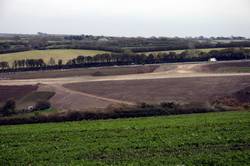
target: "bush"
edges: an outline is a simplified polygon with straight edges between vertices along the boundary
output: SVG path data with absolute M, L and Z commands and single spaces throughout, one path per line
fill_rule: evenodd
M 153 105 L 143 102 L 141 103 L 139 103 L 139 107 L 142 108 L 148 108 L 155 107 Z
M 14 100 L 8 100 L 0 110 L 3 115 L 6 116 L 14 113 L 15 112 L 16 104 Z
M 172 102 L 164 102 L 160 103 L 160 106 L 164 108 L 168 108 L 173 109 L 177 107 L 178 105 L 176 103 Z
M 48 109 L 52 106 L 51 105 L 48 101 L 38 101 L 35 106 L 35 110 L 43 110 Z

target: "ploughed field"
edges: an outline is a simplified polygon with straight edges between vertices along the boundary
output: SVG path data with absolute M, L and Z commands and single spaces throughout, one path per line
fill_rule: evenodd
M 37 90 L 38 86 L 34 85 L 25 85 L 21 86 L 0 86 L 0 106 L 5 102 L 10 99 L 18 100 L 25 96 L 26 95 L 31 93 Z
M 218 98 L 225 103 L 231 102 L 231 98 L 224 100 L 224 97 L 235 97 L 241 101 L 250 103 L 249 97 L 250 77 L 249 72 L 235 73 L 243 68 L 250 68 L 250 61 L 230 61 L 228 62 L 206 63 L 187 63 L 165 64 L 144 65 L 116 67 L 91 68 L 81 69 L 44 71 L 32 72 L 21 72 L 0 74 L 0 78 L 5 79 L 0 81 L 0 105 L 9 99 L 15 99 L 17 102 L 17 107 L 20 109 L 33 105 L 39 100 L 50 102 L 53 108 L 60 110 L 95 111 L 94 108 L 104 108 L 110 105 L 125 104 L 133 104 L 142 102 L 153 103 L 158 103 L 167 101 L 190 102 L 212 102 Z M 221 73 L 221 71 L 231 71 L 226 73 Z M 26 86 L 31 83 L 32 86 Z
M 28 108 L 26 107 L 34 105 L 33 106 L 39 101 L 45 101 L 49 100 L 53 95 L 54 97 L 54 92 L 52 91 L 39 91 L 39 86 L 37 85 L 31 85 L 13 86 L 1 86 L 0 84 L 0 107 L 3 106 L 6 101 L 11 100 L 15 100 L 16 102 L 16 108 L 20 110 L 23 109 Z
M 0 126 L 0 143 L 1 147 L 0 156 L 0 163 L 3 165 L 98 165 L 250 165 L 250 111 L 237 111 L 235 112 L 225 112 L 162 117 L 158 117 L 126 119 L 89 121 L 58 123 L 6 126 Z
M 215 100 L 217 98 L 231 95 L 233 93 L 250 86 L 250 76 L 232 76 L 228 77 L 204 77 L 182 78 L 151 79 L 139 80 L 108 81 L 95 82 L 87 83 L 77 83 L 67 84 L 63 86 L 76 91 L 78 91 L 104 97 L 109 98 L 126 101 L 137 102 L 158 103 L 164 101 L 170 101 L 193 102 L 203 102 Z

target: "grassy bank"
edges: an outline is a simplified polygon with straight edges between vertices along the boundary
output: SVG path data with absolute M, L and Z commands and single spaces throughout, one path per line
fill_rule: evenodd
M 112 165 L 175 165 L 179 164 L 190 165 L 250 165 L 250 112 L 245 112 L 227 112 L 185 115 L 129 119 L 106 120 L 73 122 L 40 124 L 9 126 L 0 126 L 0 143 L 1 147 L 0 156 L 0 163 L 3 165 L 29 165 L 53 165 L 57 164 L 74 165 L 78 164 L 91 165 Z

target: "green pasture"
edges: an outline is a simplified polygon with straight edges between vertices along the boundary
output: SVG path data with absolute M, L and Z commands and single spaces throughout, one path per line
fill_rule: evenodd
M 36 50 L 20 52 L 14 53 L 0 54 L 0 61 L 6 61 L 10 63 L 8 64 L 12 64 L 14 60 L 29 59 L 43 59 L 45 63 L 48 63 L 50 58 L 54 58 L 56 62 L 60 59 L 64 60 L 63 61 L 63 63 L 65 63 L 69 60 L 75 58 L 80 55 L 91 56 L 98 54 L 106 53 L 106 51 L 91 50 L 87 50 L 69 49 L 53 49 L 51 50 Z
M 250 112 L 246 111 L 240 111 L 236 112 L 227 112 L 185 115 L 127 119 L 107 120 L 88 121 L 57 123 L 38 124 L 7 126 L 0 126 L 0 161 L 1 165 L 242 165 L 250 165 Z

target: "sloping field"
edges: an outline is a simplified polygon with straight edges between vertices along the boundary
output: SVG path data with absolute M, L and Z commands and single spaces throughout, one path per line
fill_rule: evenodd
M 0 85 L 25 85 L 29 84 L 36 85 L 37 83 L 48 84 L 45 86 L 39 86 L 39 91 L 47 92 L 45 94 L 56 93 L 50 100 L 52 106 L 58 110 L 76 110 L 80 111 L 88 109 L 103 108 L 115 104 L 134 104 L 138 102 L 158 103 L 165 101 L 174 100 L 184 102 L 204 102 L 213 100 L 227 96 L 231 96 L 232 94 L 249 86 L 250 84 L 250 73 L 219 73 L 219 69 L 226 67 L 234 67 L 236 68 L 248 66 L 249 61 L 237 61 L 233 62 L 203 63 L 188 63 L 166 64 L 118 67 L 79 69 L 60 71 L 21 73 L 13 74 L 18 77 L 27 78 L 22 80 L 0 80 Z M 28 106 L 31 102 L 32 98 L 31 96 L 29 102 L 17 102 L 21 106 Z M 54 78 L 40 78 L 38 77 L 56 77 Z M 31 79 L 36 77 L 40 79 Z
M 54 92 L 55 94 L 50 100 L 52 107 L 62 111 L 62 110 L 71 111 L 69 110 L 78 111 L 84 111 L 89 110 L 93 112 L 97 108 L 104 108 L 110 105 L 115 104 L 129 104 L 124 101 L 120 101 L 112 99 L 101 97 L 91 94 L 84 93 L 77 91 L 73 91 L 64 87 L 60 85 L 40 85 L 39 87 L 39 91 L 47 91 Z
M 68 49 L 57 49 L 53 50 L 53 49 L 51 50 L 36 50 L 20 52 L 14 53 L 0 54 L 0 61 L 6 61 L 10 63 L 11 65 L 14 60 L 27 59 L 43 59 L 45 63 L 47 63 L 51 57 L 55 59 L 56 63 L 60 59 L 64 60 L 63 61 L 63 63 L 65 63 L 69 60 L 75 58 L 80 55 L 91 56 L 98 54 L 105 53 L 106 53 L 106 51 L 90 50 L 86 50 Z
M 16 108 L 19 110 L 23 109 L 27 109 L 28 106 L 33 106 L 39 101 L 46 101 L 50 99 L 54 94 L 54 92 L 52 91 L 38 91 L 38 85 L 25 85 L 21 86 L 0 86 L 0 106 L 10 99 L 15 100 L 16 104 Z
M 17 109 L 21 110 L 22 109 L 27 109 L 29 105 L 30 106 L 35 106 L 35 104 L 39 101 L 48 101 L 51 97 L 55 95 L 55 93 L 51 91 L 37 91 L 30 93 L 26 94 L 26 95 L 16 102 L 17 106 Z
M 96 78 L 102 78 L 100 77 L 107 78 L 109 76 L 139 74 L 149 74 L 148 76 L 150 79 L 152 75 L 150 73 L 154 72 L 154 75 L 158 74 L 164 74 L 166 78 L 168 76 L 173 76 L 177 74 L 181 74 L 214 73 L 250 73 L 250 60 L 245 60 L 243 61 L 227 61 L 212 63 L 205 62 L 187 63 L 180 63 L 158 64 L 147 65 L 127 66 L 101 67 L 91 68 L 70 69 L 64 70 L 35 71 L 31 72 L 26 72 L 4 73 L 0 73 L 0 79 L 28 79 L 51 78 L 75 77 L 86 76 L 92 76 Z M 187 75 L 182 75 L 185 76 Z
M 34 91 L 38 88 L 36 85 L 24 85 L 22 86 L 0 86 L 0 103 L 3 102 L 4 102 L 9 99 L 19 99 L 30 93 Z
M 89 121 L 39 124 L 27 125 L 5 126 L 0 126 L 0 143 L 1 147 L 0 154 L 0 163 L 3 165 L 250 165 L 250 124 L 250 112 L 239 112 L 234 112 L 212 113 L 162 117 L 141 118 L 129 119 Z
M 121 100 L 135 102 L 142 102 L 157 103 L 163 101 L 171 101 L 196 102 L 202 102 L 214 100 L 217 97 L 221 97 L 232 94 L 237 91 L 250 85 L 250 76 L 237 76 L 225 77 L 205 77 L 183 78 L 152 79 L 144 80 L 134 80 L 112 81 L 108 81 L 85 83 L 76 83 L 63 85 L 66 87 L 74 90 L 92 94 L 99 96 Z

